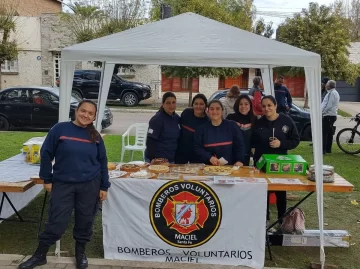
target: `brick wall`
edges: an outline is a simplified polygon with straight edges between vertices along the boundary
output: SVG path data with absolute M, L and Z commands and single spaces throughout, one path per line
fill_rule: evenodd
M 59 2 L 55 0 L 13 0 L 15 1 L 19 1 L 19 4 L 17 8 L 17 13 L 18 11 L 19 16 L 32 16 L 39 17 L 43 13 L 58 13 L 62 11 L 62 4 Z

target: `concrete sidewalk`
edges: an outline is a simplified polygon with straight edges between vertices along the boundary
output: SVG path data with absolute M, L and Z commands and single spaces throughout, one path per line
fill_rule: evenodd
M 115 260 L 95 259 L 89 259 L 89 269 L 138 269 L 142 268 L 155 269 L 250 269 L 247 267 L 233 266 L 211 265 L 190 264 L 178 263 L 164 263 L 146 262 L 124 261 Z M 41 269 L 52 269 L 56 268 L 61 269 L 76 269 L 74 258 L 63 257 L 59 258 L 50 256 L 49 255 L 47 259 L 48 263 L 40 267 L 35 267 Z M 0 269 L 16 269 L 19 264 L 31 256 L 16 255 L 10 254 L 0 254 Z M 282 269 L 280 268 L 270 268 L 266 267 L 263 269 Z
M 354 116 L 358 113 L 360 113 L 360 102 L 340 102 L 339 106 L 339 110 L 340 109 Z

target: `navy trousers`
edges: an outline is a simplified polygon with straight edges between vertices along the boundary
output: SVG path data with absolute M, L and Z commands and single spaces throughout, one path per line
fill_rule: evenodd
M 65 231 L 71 218 L 73 210 L 75 210 L 75 224 L 73 230 L 73 238 L 79 243 L 84 244 L 90 241 L 93 231 L 93 225 L 99 204 L 99 196 L 101 179 L 100 176 L 90 181 L 81 183 L 71 183 L 56 181 L 53 182 L 50 201 L 49 200 L 48 219 L 44 231 L 40 236 L 39 241 L 49 246 L 53 245 L 57 241 L 59 240 Z

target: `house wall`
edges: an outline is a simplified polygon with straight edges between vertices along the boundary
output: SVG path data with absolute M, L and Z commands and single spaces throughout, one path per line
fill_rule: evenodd
M 62 3 L 56 0 L 13 0 L 15 5 L 17 5 L 16 9 L 17 9 L 19 16 L 30 16 L 39 17 L 43 13 L 58 13 L 62 11 Z
M 41 85 L 41 51 L 40 28 L 40 19 L 35 17 L 16 17 L 16 31 L 10 35 L 10 40 L 16 40 L 19 52 L 18 55 L 18 71 L 12 73 L 2 72 L 1 81 L 1 85 L 3 89 L 8 87 L 30 85 Z
M 41 55 L 41 51 L 20 51 L 18 55 L 18 69 L 19 67 L 18 73 L 8 74 L 3 72 L 1 76 L 2 86 L 2 90 L 8 87 L 19 86 L 24 86 L 29 85 L 36 86 L 40 86 L 42 82 L 41 77 L 41 60 L 36 59 Z

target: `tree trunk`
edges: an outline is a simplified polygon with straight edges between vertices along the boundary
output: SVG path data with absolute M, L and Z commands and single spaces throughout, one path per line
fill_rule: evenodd
M 305 93 L 304 109 L 305 108 L 309 108 L 308 101 L 308 93 L 306 85 L 306 82 L 304 87 Z
M 191 107 L 192 103 L 192 85 L 193 79 L 192 77 L 188 77 L 188 85 L 189 97 L 188 106 Z

